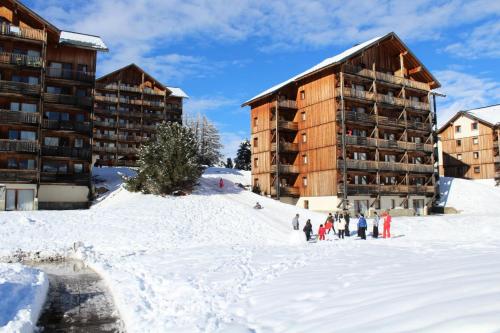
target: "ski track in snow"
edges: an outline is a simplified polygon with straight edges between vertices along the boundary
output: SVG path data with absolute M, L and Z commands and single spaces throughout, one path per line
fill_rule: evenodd
M 131 175 L 126 169 L 98 168 L 113 191 L 88 211 L 52 212 L 48 211 L 4 213 L 0 226 L 1 237 L 0 256 L 10 256 L 19 248 L 27 252 L 41 252 L 42 256 L 60 254 L 82 259 L 101 275 L 113 294 L 121 315 L 129 332 L 331 332 L 333 326 L 336 332 L 492 332 L 500 326 L 497 314 L 500 310 L 500 257 L 499 219 L 488 209 L 481 211 L 479 204 L 464 204 L 468 211 L 460 215 L 406 218 L 395 218 L 392 231 L 396 238 L 361 241 L 354 236 L 341 241 L 330 235 L 330 241 L 307 244 L 301 231 L 291 231 L 291 219 L 296 212 L 300 213 L 301 229 L 306 218 L 312 218 L 314 232 L 327 216 L 276 202 L 241 189 L 233 183 L 247 183 L 247 175 L 211 168 L 200 181 L 200 186 L 193 194 L 185 197 L 161 197 L 128 192 L 121 187 L 118 172 Z M 475 195 L 487 205 L 500 202 L 500 190 L 481 187 L 486 185 L 460 181 L 450 187 L 449 203 L 455 206 Z M 265 207 L 261 211 L 252 208 L 257 200 Z M 220 176 L 225 180 L 224 189 L 217 188 Z M 82 243 L 75 254 L 71 249 L 75 242 Z M 351 230 L 356 230 L 354 218 Z

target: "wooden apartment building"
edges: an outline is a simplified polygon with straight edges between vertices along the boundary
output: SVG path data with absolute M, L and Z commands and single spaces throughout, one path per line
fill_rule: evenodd
M 500 105 L 494 105 L 486 107 L 459 112 L 454 116 L 444 125 L 439 130 L 439 151 L 441 156 L 439 164 L 440 175 L 452 177 L 472 179 L 495 179 L 497 184 L 500 185 L 500 153 L 499 149 L 500 131 Z
M 88 207 L 91 179 L 90 175 L 91 159 L 91 121 L 93 105 L 92 98 L 95 79 L 96 51 L 108 51 L 105 45 L 99 37 L 60 30 L 16 0 L 0 0 L 0 210 L 62 209 Z
M 94 134 L 94 145 L 95 165 L 100 166 L 135 166 L 139 146 L 153 135 L 157 124 L 166 121 L 182 123 L 183 99 L 188 97 L 180 88 L 168 87 L 164 85 L 136 65 L 132 64 L 97 79 L 96 84 Z
M 353 47 L 331 58 L 327 59 L 310 69 L 261 93 L 243 104 L 251 107 L 252 180 L 254 186 L 258 186 L 263 194 L 291 202 L 306 208 L 323 211 L 347 209 L 353 212 L 365 212 L 382 209 L 407 208 L 407 213 L 425 214 L 436 195 L 437 168 L 435 147 L 436 117 L 432 90 L 441 85 L 394 32 Z

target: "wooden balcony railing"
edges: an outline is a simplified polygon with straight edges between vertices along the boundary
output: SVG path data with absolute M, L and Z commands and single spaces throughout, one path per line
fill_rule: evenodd
M 1 139 L 0 142 L 0 151 L 20 152 L 33 153 L 37 153 L 39 149 L 39 146 L 37 141 L 27 140 L 15 140 Z
M 278 106 L 282 108 L 297 109 L 297 104 L 295 100 L 281 100 L 278 102 Z
M 92 97 L 82 97 L 71 95 L 58 94 L 48 93 L 44 93 L 44 101 L 47 103 L 61 104 L 87 108 L 92 106 Z
M 112 153 L 116 153 L 117 152 L 117 148 L 115 147 L 110 147 L 94 146 L 93 149 L 94 152 Z
M 16 123 L 36 125 L 39 123 L 40 114 L 36 113 L 29 112 L 13 111 L 0 109 L 0 123 Z
M 299 150 L 299 145 L 295 143 L 283 142 L 281 142 L 279 146 L 279 151 L 282 152 L 298 152 Z M 276 143 L 272 143 L 271 145 L 271 149 L 272 151 L 276 151 Z
M 117 127 L 117 123 L 116 122 L 102 121 L 94 121 L 94 125 L 100 127 Z
M 298 174 L 299 172 L 299 167 L 292 165 L 284 164 L 280 164 L 279 167 L 279 172 L 285 174 Z M 272 165 L 271 168 L 271 172 L 274 173 L 278 170 L 276 165 Z
M 122 117 L 142 117 L 143 115 L 144 114 L 140 112 L 128 111 L 119 111 L 119 116 Z
M 375 101 L 375 94 L 371 92 L 360 90 L 354 89 L 347 87 L 343 88 L 344 97 L 348 97 L 353 98 L 369 101 Z M 341 91 L 340 87 L 338 87 L 334 90 L 336 91 L 336 96 L 340 98 Z
M 357 136 L 346 136 L 345 141 L 347 145 L 352 145 L 368 147 L 374 147 L 390 149 L 410 150 L 414 151 L 418 151 L 433 152 L 433 145 L 431 144 L 416 143 L 410 142 L 381 139 Z M 342 136 L 338 134 L 337 138 L 337 142 L 341 145 Z
M 298 123 L 292 121 L 280 120 L 278 122 L 278 127 L 280 130 L 297 131 L 298 129 Z M 270 120 L 269 126 L 271 127 L 269 128 L 276 128 L 276 120 Z
M 43 119 L 42 122 L 42 128 L 47 129 L 54 130 L 69 131 L 73 131 L 83 133 L 89 133 L 91 129 L 91 126 L 89 122 L 66 121 L 53 120 Z
M 394 126 L 403 128 L 407 127 L 411 129 L 415 129 L 425 131 L 432 131 L 432 124 L 428 123 L 419 122 L 413 121 L 408 121 L 406 122 L 402 119 L 390 118 L 383 116 L 378 116 L 371 114 L 365 113 L 361 113 L 350 111 L 345 111 L 345 122 L 356 122 L 354 123 L 362 122 L 367 123 L 376 124 L 394 127 Z M 341 112 L 338 112 L 337 116 L 337 120 L 340 121 L 342 120 Z
M 165 96 L 165 92 L 156 90 L 148 89 L 147 88 L 143 89 L 139 86 L 133 86 L 113 84 L 103 84 L 100 83 L 96 84 L 96 89 L 118 91 L 118 90 L 123 91 L 131 92 L 142 93 L 149 95 L 160 96 Z
M 91 155 L 91 148 L 76 148 L 70 147 L 48 146 L 42 146 L 42 155 L 45 156 L 68 157 L 72 158 L 85 159 L 89 159 Z
M 37 171 L 35 170 L 28 170 L 8 169 L 0 169 L 0 179 L 2 179 L 2 181 L 9 182 L 33 182 L 37 181 Z
M 117 147 L 117 152 L 120 154 L 137 154 L 139 151 L 139 149 L 134 147 Z
M 91 180 L 91 175 L 88 173 L 72 173 L 72 174 L 41 172 L 40 178 L 41 182 L 52 183 L 70 183 L 85 184 Z
M 43 30 L 36 29 L 24 27 L 23 28 L 6 23 L 2 23 L 0 26 L 0 35 L 14 37 L 19 38 L 36 41 L 46 41 L 46 36 Z
M 7 81 L 0 81 L 0 93 L 9 93 L 25 95 L 29 95 L 36 96 L 40 95 L 41 86 L 37 84 L 30 84 L 21 82 Z
M 137 161 L 127 160 L 118 160 L 113 163 L 117 166 L 123 166 L 132 167 L 136 167 L 137 165 Z
M 108 134 L 94 133 L 93 136 L 94 139 L 114 140 L 118 139 L 116 134 Z
M 381 94 L 377 94 L 375 95 L 377 103 L 382 103 L 391 105 L 395 105 L 401 107 L 403 107 L 405 104 L 405 99 L 399 98 L 393 96 Z
M 143 124 L 142 128 L 146 130 L 150 130 L 151 131 L 156 130 L 157 125 L 145 125 Z
M 385 162 L 369 160 L 359 160 L 347 159 L 346 165 L 347 169 L 359 170 L 374 171 L 385 171 L 402 172 L 425 173 L 434 173 L 434 165 L 416 164 L 405 163 L 389 162 Z M 344 164 L 344 161 L 340 160 L 337 163 L 339 168 L 343 168 Z
M 431 194 L 435 192 L 435 188 L 433 186 L 419 185 L 396 185 L 374 184 L 348 184 L 347 189 L 348 195 L 359 195 L 384 194 L 388 195 L 393 194 Z M 343 193 L 344 189 L 343 185 L 338 185 L 338 193 Z
M 48 67 L 46 71 L 46 76 L 50 78 L 69 80 L 90 83 L 94 82 L 95 78 L 95 74 L 90 72 L 64 69 L 58 68 L 54 68 Z
M 118 114 L 118 111 L 116 110 L 112 110 L 101 108 L 94 108 L 94 112 L 97 114 L 112 115 L 114 116 Z
M 117 103 L 118 103 L 118 97 L 110 96 L 94 95 L 95 101 L 100 102 Z
M 410 100 L 406 100 L 405 103 L 406 107 L 407 107 L 420 110 L 430 110 L 430 104 L 425 102 L 416 101 Z
M 140 136 L 128 135 L 118 135 L 118 140 L 123 141 L 136 142 L 140 142 L 144 141 L 144 138 Z
M 23 66 L 37 68 L 41 68 L 43 64 L 43 61 L 41 57 L 32 56 L 28 56 L 23 54 L 3 52 L 0 52 L 0 63 L 19 66 Z

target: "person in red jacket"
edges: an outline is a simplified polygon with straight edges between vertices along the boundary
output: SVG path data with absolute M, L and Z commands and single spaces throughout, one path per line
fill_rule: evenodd
M 224 186 L 224 182 L 222 178 L 220 178 L 219 185 L 220 188 L 222 189 Z
M 324 224 L 321 224 L 318 231 L 319 239 L 320 240 L 325 240 L 325 238 L 326 228 L 322 225 Z
M 384 219 L 383 238 L 390 238 L 390 230 L 392 218 L 388 211 L 385 214 Z

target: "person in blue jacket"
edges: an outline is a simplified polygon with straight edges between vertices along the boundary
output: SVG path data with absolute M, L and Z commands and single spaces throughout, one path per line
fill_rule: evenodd
M 366 220 L 364 216 L 365 215 L 361 213 L 359 218 L 358 221 L 358 230 L 360 238 L 366 240 L 367 221 Z

